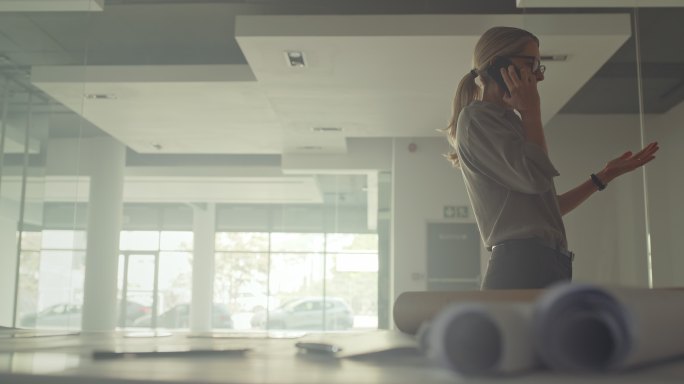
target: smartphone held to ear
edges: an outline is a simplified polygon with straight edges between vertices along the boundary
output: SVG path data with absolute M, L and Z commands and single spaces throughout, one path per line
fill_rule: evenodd
M 501 68 L 505 68 L 507 70 L 509 66 L 514 65 L 510 59 L 503 57 L 496 57 L 492 62 L 490 66 L 486 70 L 489 76 L 495 80 L 500 87 L 506 94 L 510 96 L 509 89 L 505 83 L 500 71 Z M 521 77 L 520 70 L 514 66 L 516 70 L 518 77 Z

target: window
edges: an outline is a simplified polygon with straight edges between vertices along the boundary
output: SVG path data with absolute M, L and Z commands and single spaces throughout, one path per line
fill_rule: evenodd
M 85 272 L 85 250 L 86 236 L 84 231 L 58 230 L 22 232 L 20 261 L 17 324 L 22 327 L 67 328 L 81 328 L 81 305 L 83 301 L 83 287 Z
M 225 304 L 231 309 L 236 329 L 325 329 L 378 328 L 378 234 L 365 234 L 258 232 L 221 232 L 216 234 L 215 287 L 215 300 Z
M 187 313 L 188 304 L 191 300 L 193 232 L 188 231 L 123 231 L 121 237 L 119 267 L 119 297 L 120 303 L 118 325 L 122 327 L 146 327 L 187 328 L 189 324 Z

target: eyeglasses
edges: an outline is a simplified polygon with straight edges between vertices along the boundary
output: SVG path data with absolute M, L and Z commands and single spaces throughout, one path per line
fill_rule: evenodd
M 540 59 L 534 56 L 524 55 L 512 55 L 511 58 L 520 58 L 533 60 L 531 67 L 532 73 L 537 73 L 544 74 L 546 67 L 546 66 L 541 64 Z

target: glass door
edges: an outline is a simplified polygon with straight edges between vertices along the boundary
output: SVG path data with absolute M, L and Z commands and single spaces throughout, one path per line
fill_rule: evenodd
M 159 252 L 126 252 L 120 255 L 119 264 L 119 283 L 120 303 L 118 321 L 119 327 L 156 327 L 157 315 L 156 311 L 158 298 L 157 287 L 159 264 Z

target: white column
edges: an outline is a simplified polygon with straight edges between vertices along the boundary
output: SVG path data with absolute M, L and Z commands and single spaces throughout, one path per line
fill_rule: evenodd
M 123 187 L 125 164 L 125 146 L 112 138 L 87 139 L 88 150 L 97 155 L 90 163 L 90 189 L 89 196 L 86 265 L 82 327 L 82 331 L 104 331 L 113 330 L 116 325 L 118 260 L 119 254 L 119 240 L 122 218 Z
M 195 205 L 193 210 L 194 234 L 194 246 L 192 284 L 192 300 L 190 316 L 190 329 L 194 332 L 202 332 L 211 330 L 212 326 L 212 314 L 214 271 L 215 233 L 215 204 Z

